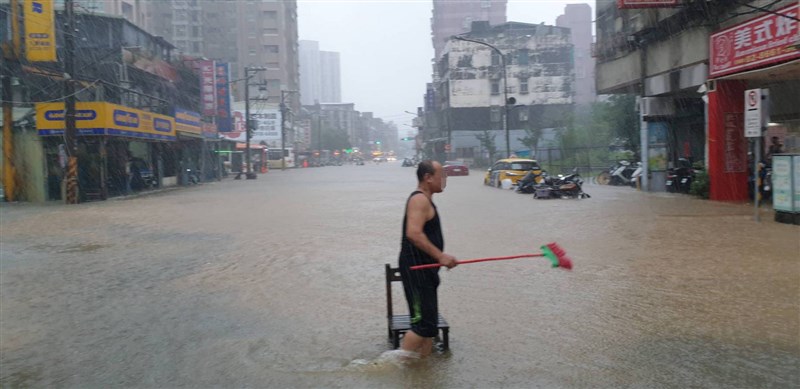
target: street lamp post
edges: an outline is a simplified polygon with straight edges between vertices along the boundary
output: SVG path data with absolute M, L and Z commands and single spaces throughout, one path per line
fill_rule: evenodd
M 457 35 L 452 37 L 457 40 L 465 41 L 480 44 L 488 47 L 495 51 L 500 58 L 503 76 L 503 86 L 504 98 L 503 102 L 504 110 L 504 117 L 503 124 L 505 136 L 507 156 L 510 157 L 511 153 L 510 148 L 509 121 L 509 104 L 514 104 L 515 101 L 509 101 L 508 94 L 507 76 L 506 65 L 506 60 L 504 54 L 496 47 L 488 43 L 481 41 L 468 38 Z
M 256 175 L 251 171 L 251 152 L 250 147 L 252 130 L 252 121 L 250 115 L 250 101 L 249 90 L 251 85 L 249 80 L 254 76 L 254 73 L 251 77 L 250 72 L 255 73 L 261 71 L 265 71 L 267 67 L 245 67 L 245 111 L 246 145 L 245 155 L 246 163 L 246 179 L 255 179 Z M 266 99 L 258 99 L 262 101 Z
M 286 94 L 299 92 L 296 90 L 281 90 L 281 101 L 280 105 L 281 115 L 281 165 L 282 163 L 281 170 L 285 170 L 286 164 L 285 160 L 286 156 L 285 147 L 285 130 L 286 114 L 288 110 L 286 106 L 285 99 Z

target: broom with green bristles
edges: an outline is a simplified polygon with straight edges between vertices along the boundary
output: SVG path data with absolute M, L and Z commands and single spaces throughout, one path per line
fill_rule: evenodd
M 456 261 L 457 264 L 464 264 L 481 262 L 505 260 L 523 258 L 544 257 L 550 260 L 553 268 L 562 268 L 566 270 L 572 270 L 572 262 L 566 255 L 565 251 L 557 244 L 553 242 L 540 247 L 541 253 L 516 255 L 512 256 L 484 258 Z M 444 265 L 436 263 L 438 264 L 431 264 L 419 265 L 410 267 L 411 270 L 416 270 L 440 267 Z

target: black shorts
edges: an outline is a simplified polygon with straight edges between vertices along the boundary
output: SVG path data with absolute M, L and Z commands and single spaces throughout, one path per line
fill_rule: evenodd
M 438 336 L 438 304 L 437 285 L 426 284 L 409 281 L 410 277 L 402 276 L 405 295 L 409 306 L 409 311 L 412 331 L 422 337 L 431 338 Z

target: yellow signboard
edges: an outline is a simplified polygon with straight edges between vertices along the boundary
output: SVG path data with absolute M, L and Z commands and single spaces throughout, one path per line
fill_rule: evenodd
M 199 136 L 202 135 L 202 123 L 200 114 L 198 113 L 179 108 L 175 108 L 174 112 L 177 131 L 195 134 Z
M 31 62 L 56 62 L 56 42 L 55 29 L 54 0 L 25 0 L 24 5 L 25 47 L 26 59 Z
M 80 135 L 104 135 L 163 140 L 176 140 L 175 120 L 171 117 L 104 102 L 77 102 L 76 107 L 76 126 Z M 36 103 L 36 122 L 39 135 L 63 135 L 65 128 L 65 114 L 64 103 Z

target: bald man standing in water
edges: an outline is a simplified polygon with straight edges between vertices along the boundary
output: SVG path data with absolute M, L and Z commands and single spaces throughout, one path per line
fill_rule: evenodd
M 440 281 L 437 268 L 418 270 L 410 270 L 410 266 L 439 263 L 448 268 L 456 267 L 456 258 L 444 252 L 444 243 L 439 216 L 436 207 L 432 201 L 433 194 L 442 192 L 446 185 L 446 177 L 442 165 L 435 161 L 427 160 L 419 163 L 417 170 L 418 187 L 409 197 L 407 201 L 403 227 L 399 265 L 406 299 L 408 303 L 411 321 L 411 330 L 407 332 L 403 338 L 401 349 L 407 352 L 417 353 L 424 357 L 432 352 L 433 339 L 438 333 L 438 302 L 437 291 Z

